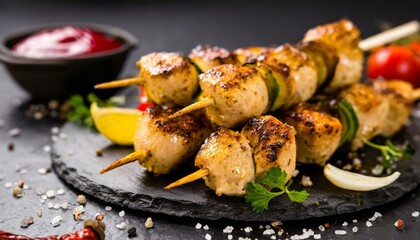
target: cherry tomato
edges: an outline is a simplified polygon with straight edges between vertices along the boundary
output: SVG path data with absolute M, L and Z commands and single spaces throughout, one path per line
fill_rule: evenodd
M 394 45 L 382 48 L 372 54 L 369 58 L 367 64 L 367 71 L 368 77 L 374 79 L 380 77 L 387 79 L 398 79 L 405 80 L 409 82 L 416 88 L 420 87 L 420 58 L 414 51 L 407 47 Z
M 140 87 L 139 91 L 141 92 L 140 97 L 140 102 L 137 108 L 137 109 L 141 111 L 145 111 L 149 106 L 153 106 L 155 104 L 148 99 L 147 94 L 143 86 L 140 86 Z

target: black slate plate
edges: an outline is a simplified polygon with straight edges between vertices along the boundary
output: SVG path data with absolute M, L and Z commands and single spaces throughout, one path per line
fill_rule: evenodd
M 293 220 L 327 216 L 358 211 L 387 203 L 399 198 L 416 187 L 419 182 L 418 176 L 419 154 L 414 155 L 413 159 L 400 161 L 397 168 L 402 174 L 398 180 L 389 186 L 371 192 L 357 192 L 340 189 L 329 183 L 322 174 L 322 168 L 317 166 L 299 166 L 300 172 L 291 189 L 302 189 L 298 183 L 302 174 L 310 176 L 315 185 L 306 190 L 311 194 L 307 202 L 303 203 L 292 203 L 284 196 L 276 199 L 270 203 L 269 210 L 261 214 L 254 213 L 243 198 L 236 197 L 216 196 L 214 192 L 206 187 L 202 180 L 168 191 L 162 187 L 195 170 L 190 167 L 185 167 L 171 175 L 157 177 L 148 173 L 136 163 L 130 164 L 109 172 L 103 175 L 98 175 L 98 171 L 113 161 L 131 152 L 132 148 L 113 145 L 101 135 L 79 126 L 69 123 L 63 127 L 62 131 L 67 134 L 67 138 L 58 140 L 54 145 L 53 166 L 56 172 L 64 181 L 83 192 L 106 202 L 124 206 L 133 209 L 182 217 L 187 217 L 207 219 L 219 219 L 223 218 L 236 220 L 251 221 Z M 411 126 L 405 128 L 392 139 L 396 143 L 401 143 L 407 140 L 416 144 L 413 138 L 416 134 L 420 133 L 418 124 L 413 117 Z M 366 154 L 363 161 L 364 168 L 370 170 L 377 162 L 378 152 L 373 150 L 365 150 Z M 96 156 L 95 150 L 99 147 L 104 148 L 104 155 L 100 157 Z M 330 162 L 335 162 L 336 158 Z

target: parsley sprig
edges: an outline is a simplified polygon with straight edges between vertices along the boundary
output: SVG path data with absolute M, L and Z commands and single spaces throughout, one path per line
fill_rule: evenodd
M 86 98 L 86 102 L 84 97 L 80 95 L 73 95 L 68 99 L 69 109 L 66 115 L 68 121 L 84 124 L 87 128 L 94 128 L 94 123 L 92 117 L 90 113 L 90 106 L 93 102 L 97 102 L 98 106 L 103 107 L 108 107 L 115 106 L 117 102 L 113 98 L 105 100 L 102 100 L 93 93 L 89 93 Z
M 401 159 L 409 159 L 414 155 L 415 151 L 414 147 L 410 144 L 406 144 L 399 148 L 392 143 L 391 141 L 387 140 L 385 145 L 381 145 L 373 143 L 365 139 L 364 143 L 371 147 L 375 148 L 381 151 L 382 154 L 381 163 L 385 168 L 389 175 L 392 171 L 392 164 L 396 161 L 400 160 Z
M 248 184 L 246 190 L 245 201 L 251 204 L 254 212 L 260 213 L 268 209 L 268 205 L 271 200 L 276 197 L 286 193 L 292 202 L 305 202 L 309 195 L 305 190 L 301 191 L 297 191 L 289 190 L 290 185 L 292 184 L 292 179 L 287 184 L 286 181 L 287 174 L 279 167 L 273 167 L 266 171 L 266 175 L 255 183 L 252 182 Z M 266 187 L 270 188 L 271 190 L 267 189 Z M 273 191 L 275 190 L 281 190 L 279 191 Z

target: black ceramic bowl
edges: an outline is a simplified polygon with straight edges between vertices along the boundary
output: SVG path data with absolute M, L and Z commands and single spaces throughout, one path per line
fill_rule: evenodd
M 93 91 L 93 86 L 97 83 L 114 80 L 119 73 L 129 52 L 137 45 L 137 39 L 126 31 L 115 27 L 95 24 L 57 24 L 51 25 L 36 26 L 20 30 L 6 35 L 0 39 L 0 61 L 2 61 L 10 74 L 20 86 L 30 93 L 34 98 L 45 99 L 64 99 L 73 94 L 85 94 Z M 72 57 L 49 59 L 42 59 L 28 58 L 14 55 L 11 49 L 16 43 L 30 35 L 41 30 L 52 28 L 60 27 L 63 26 L 75 26 L 88 28 L 116 39 L 123 45 L 113 50 Z

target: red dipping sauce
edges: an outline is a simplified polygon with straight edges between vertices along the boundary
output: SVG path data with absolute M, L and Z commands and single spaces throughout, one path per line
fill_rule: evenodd
M 13 46 L 12 50 L 15 55 L 31 58 L 41 58 L 45 59 L 50 58 L 62 58 L 85 55 L 112 50 L 121 46 L 121 43 L 116 40 L 101 33 L 86 28 L 69 26 L 66 26 L 57 28 L 40 31 L 33 34 L 24 39 Z

